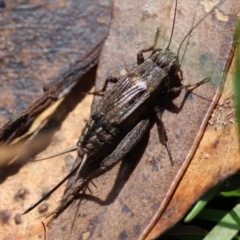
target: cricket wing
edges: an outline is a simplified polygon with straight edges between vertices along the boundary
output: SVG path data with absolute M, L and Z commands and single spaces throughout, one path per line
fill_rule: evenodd
M 105 95 L 102 100 L 98 107 L 97 111 L 99 111 L 104 114 L 109 123 L 114 124 L 119 124 L 132 114 L 141 104 L 145 102 L 145 100 L 149 98 L 150 94 L 147 87 L 147 81 L 141 76 L 137 76 L 133 74 L 128 74 L 119 80 L 112 90 Z

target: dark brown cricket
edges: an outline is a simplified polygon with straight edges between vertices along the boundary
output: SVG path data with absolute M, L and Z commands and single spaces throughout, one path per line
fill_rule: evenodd
M 162 127 L 159 133 L 160 140 L 167 149 L 172 165 L 175 161 L 172 159 L 170 149 L 168 149 L 167 137 L 161 117 L 164 110 L 163 98 L 168 101 L 177 97 L 182 89 L 186 89 L 189 91 L 209 81 L 208 77 L 194 84 L 182 85 L 179 73 L 181 65 L 177 55 L 172 52 L 169 48 L 171 37 L 167 48 L 163 49 L 155 49 L 159 31 L 158 29 L 156 36 L 154 45 L 150 47 L 140 50 L 137 55 L 137 60 L 138 66 L 121 78 L 110 78 L 106 80 L 102 90 L 94 93 L 104 95 L 95 111 L 91 116 L 83 129 L 76 147 L 69 150 L 77 150 L 82 160 L 72 171 L 69 175 L 65 178 L 52 190 L 43 198 L 26 211 L 25 213 L 29 212 L 50 195 L 54 191 L 71 175 L 77 171 L 73 181 L 67 193 L 63 198 L 52 218 L 56 218 L 75 198 L 81 192 L 85 193 L 91 180 L 111 168 L 125 157 L 139 142 L 149 128 L 151 116 L 154 114 L 158 125 Z M 109 81 L 117 84 L 109 91 L 105 92 Z M 95 170 L 91 170 L 87 171 L 88 163 L 95 163 Z M 142 54 L 146 52 L 152 52 L 146 60 Z M 198 22 L 190 31 L 186 36 L 188 36 L 200 22 Z M 81 182 L 75 183 L 78 178 L 82 178 Z M 175 15 L 176 17 L 177 2 L 176 0 Z M 178 110 L 179 112 L 183 105 L 181 105 Z
M 195 197 L 191 187 L 195 178 L 201 174 L 208 172 L 207 160 L 205 167 L 196 169 L 195 175 L 186 182 L 184 199 L 180 194 L 172 201 L 171 208 L 166 212 L 162 212 L 167 203 L 169 203 L 174 184 L 179 181 L 179 176 L 183 176 L 183 172 L 198 144 L 212 110 L 217 102 L 222 90 L 221 86 L 224 81 L 224 71 L 229 63 L 226 59 L 231 58 L 233 34 L 235 29 L 237 8 L 239 9 L 239 5 L 235 0 L 234 9 L 226 1 L 222 1 L 216 8 L 199 26 L 191 35 L 182 65 L 183 79 L 184 83 L 194 83 L 206 77 L 212 76 L 212 84 L 203 85 L 190 94 L 180 112 L 175 113 L 172 108 L 164 108 L 163 121 L 167 132 L 169 145 L 174 161 L 172 165 L 165 147 L 160 143 L 156 124 L 150 127 L 150 132 L 129 155 L 114 168 L 94 180 L 95 188 L 90 184 L 91 194 L 82 195 L 54 221 L 48 235 L 49 239 L 56 239 L 60 237 L 64 239 L 74 238 L 105 239 L 145 239 L 147 233 L 154 225 L 157 219 L 161 216 L 159 223 L 160 227 L 165 230 L 176 222 L 176 217 L 182 216 L 198 197 L 207 189 L 198 183 L 203 183 L 205 179 L 198 180 L 195 190 L 201 188 L 201 192 L 197 191 Z M 116 0 L 114 6 L 114 17 L 109 36 L 102 52 L 98 74 L 97 89 L 101 89 L 107 76 L 111 75 L 113 67 L 125 68 L 135 62 L 136 52 L 152 43 L 154 31 L 160 24 L 161 30 L 161 37 L 159 41 L 159 46 L 165 46 L 164 41 L 168 41 L 169 32 L 172 15 L 166 16 L 172 2 L 167 3 L 163 1 L 133 1 L 134 4 Z M 178 12 L 173 41 L 171 48 L 175 52 L 186 33 L 190 29 L 194 16 L 193 9 L 196 10 L 195 22 L 204 17 L 209 10 L 205 1 L 187 1 L 179 1 Z M 184 91 L 173 102 L 179 107 Z M 219 12 L 229 17 L 227 21 L 220 20 Z M 184 203 L 188 204 L 188 208 L 182 209 Z M 164 34 L 164 28 L 167 24 L 167 29 Z M 222 168 L 219 165 L 218 171 Z M 78 203 L 83 200 L 83 204 Z

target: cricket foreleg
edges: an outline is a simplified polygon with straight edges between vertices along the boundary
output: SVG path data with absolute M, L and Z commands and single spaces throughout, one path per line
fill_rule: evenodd
M 208 78 L 206 78 L 194 84 L 183 85 L 179 87 L 172 88 L 167 92 L 177 92 L 183 90 L 181 89 L 185 89 L 189 92 L 193 91 L 195 89 L 201 85 L 202 85 L 210 81 L 212 79 Z
M 144 52 L 148 52 L 154 50 L 159 36 L 160 31 L 160 27 L 159 29 L 158 27 L 155 35 L 155 38 L 153 46 L 151 46 L 147 48 L 140 50 L 137 54 L 137 64 L 139 65 L 143 63 L 144 62 L 144 58 L 143 54 Z
M 116 83 L 119 79 L 120 78 L 112 77 L 108 77 L 105 81 L 103 86 L 101 90 L 93 92 L 88 93 L 91 94 L 99 96 L 104 96 L 106 90 L 108 85 L 111 81 L 111 83 Z
M 183 86 L 173 88 L 168 91 L 169 92 L 178 92 L 182 90 L 182 89 L 186 89 L 186 93 L 180 107 L 178 108 L 178 112 L 182 109 L 187 98 L 192 91 L 203 84 L 204 84 L 210 81 L 212 79 L 208 78 L 206 78 L 194 84 L 182 85 Z
M 164 124 L 162 120 L 162 116 L 163 112 L 157 105 L 155 108 L 156 118 L 157 122 L 156 120 L 157 125 L 159 138 L 160 142 L 164 145 L 167 151 L 172 165 L 173 165 L 173 161 L 170 149 L 168 143 L 168 139 L 166 130 L 164 126 Z

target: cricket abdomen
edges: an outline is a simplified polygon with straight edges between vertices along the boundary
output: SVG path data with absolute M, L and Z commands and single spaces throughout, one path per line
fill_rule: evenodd
M 79 155 L 87 154 L 89 159 L 96 159 L 101 158 L 105 156 L 111 152 L 119 143 L 126 133 L 118 126 L 114 126 L 108 123 L 107 119 L 103 115 L 95 113 L 91 117 L 83 129 L 77 145 L 78 145 L 79 149 L 78 151 Z

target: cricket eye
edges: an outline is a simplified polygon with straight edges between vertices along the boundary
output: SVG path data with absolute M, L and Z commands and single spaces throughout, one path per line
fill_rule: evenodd
M 181 66 L 178 60 L 173 61 L 170 65 L 169 72 L 168 70 L 169 74 L 177 74 L 175 73 L 179 72 Z

